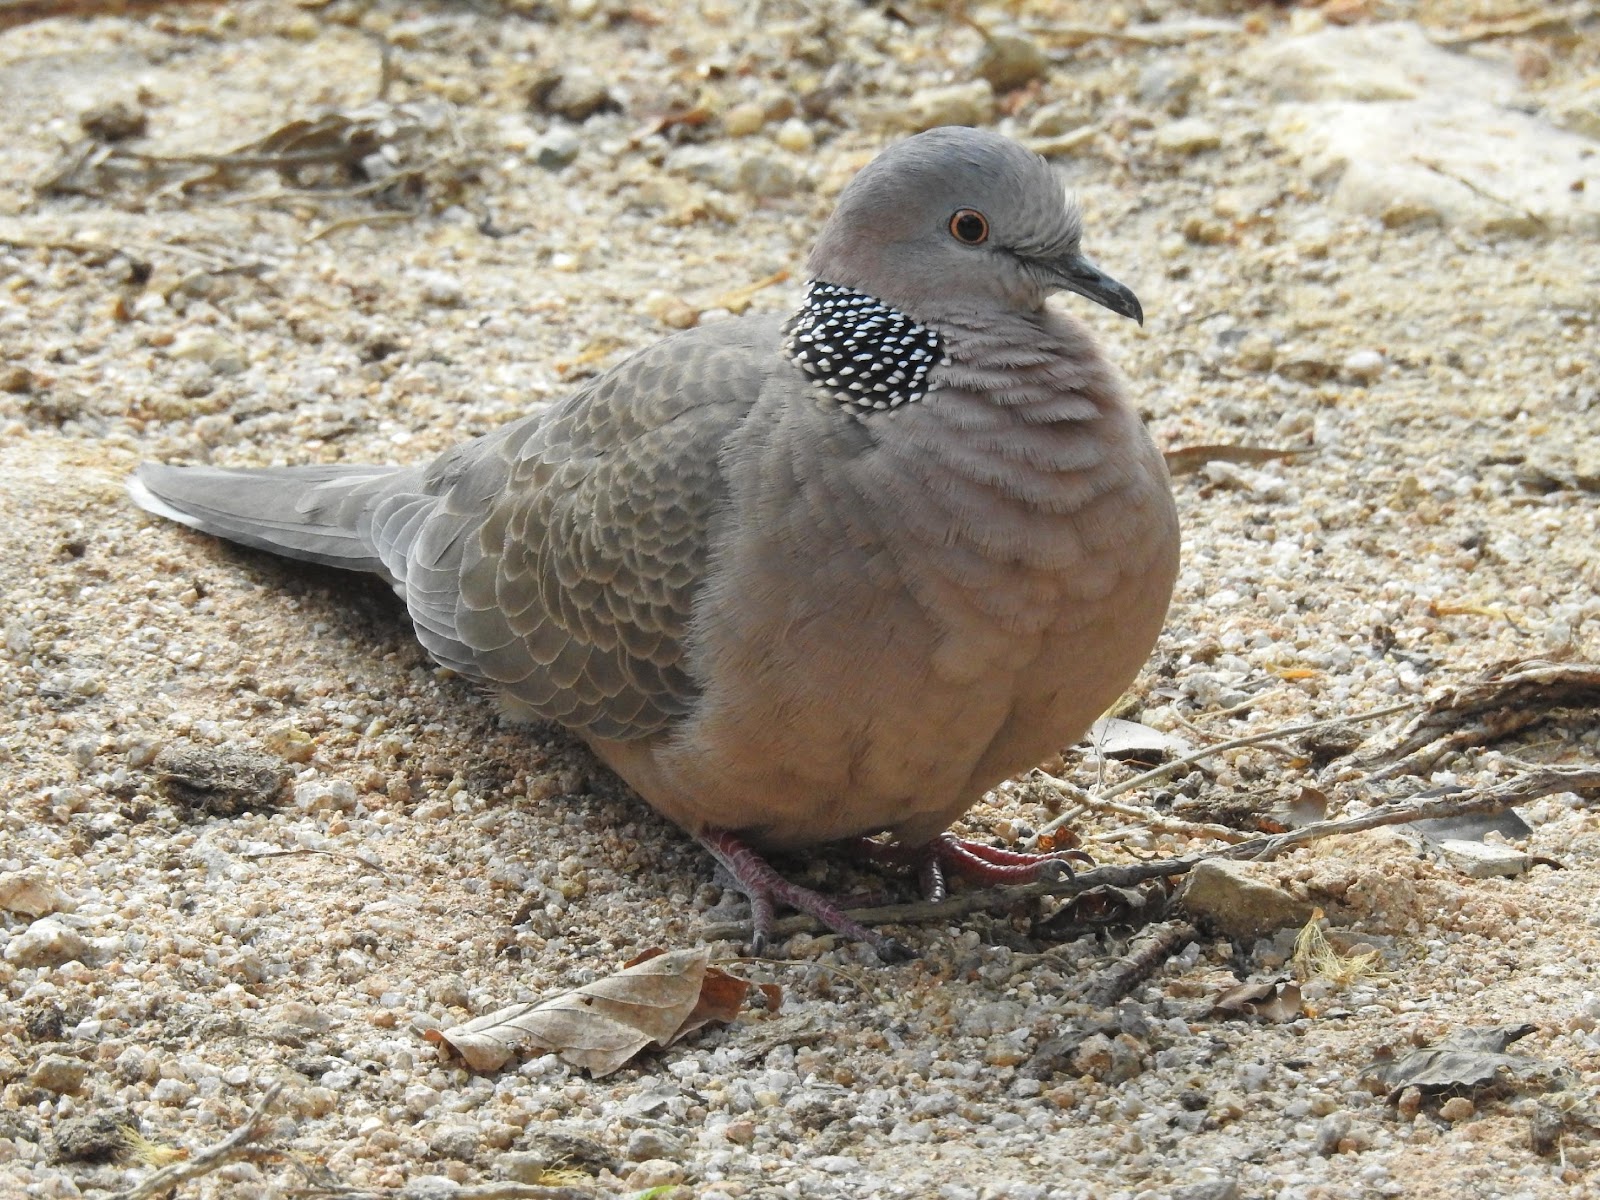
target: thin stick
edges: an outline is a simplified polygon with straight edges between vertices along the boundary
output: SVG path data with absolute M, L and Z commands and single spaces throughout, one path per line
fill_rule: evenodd
M 184 4 L 215 4 L 220 0 L 3 0 L 0 4 L 0 32 L 33 21 L 56 18 L 87 19 L 99 16 L 131 17 L 159 8 L 180 6 Z
M 1468 29 L 1459 33 L 1444 33 L 1430 34 L 1430 40 L 1441 47 L 1456 49 L 1478 42 L 1524 36 L 1569 34 L 1575 32 L 1578 26 L 1596 18 L 1600 11 L 1593 5 L 1578 4 L 1564 11 L 1545 13 L 1536 12 L 1504 21 Z
M 1114 1004 L 1150 978 L 1166 961 L 1199 937 L 1196 927 L 1185 921 L 1170 921 L 1156 927 L 1140 940 L 1138 946 L 1099 975 L 1085 993 L 1086 1002 L 1097 1008 L 1105 1008 Z
M 352 853 L 307 847 L 257 852 L 241 854 L 241 858 L 252 861 L 275 858 L 317 855 L 348 861 L 385 876 L 388 872 L 379 864 Z
M 453 1188 L 446 1193 L 452 1200 L 590 1200 L 596 1193 L 588 1187 L 536 1184 L 505 1181 L 499 1181 Z M 437 1188 L 416 1186 L 376 1189 L 328 1185 L 292 1189 L 290 1194 L 301 1197 L 327 1197 L 339 1200 L 423 1200 L 441 1195 Z
M 417 214 L 408 212 L 375 212 L 348 217 L 334 221 L 322 226 L 302 240 L 303 244 L 311 244 L 339 231 L 360 226 L 395 224 L 415 220 Z
M 1102 802 L 1170 776 L 1185 767 L 1225 752 L 1338 725 L 1361 723 L 1376 720 L 1415 708 L 1419 701 L 1408 701 L 1352 715 L 1326 719 L 1300 725 L 1279 728 L 1217 744 L 1194 751 L 1115 785 L 1089 797 L 1089 803 Z M 1027 848 L 1034 848 L 1041 839 L 1068 823 L 1073 817 L 1063 813 L 1023 842 Z M 1037 775 L 1071 795 L 1080 791 L 1074 785 L 1040 770 Z
M 1003 911 L 1044 896 L 1067 897 L 1105 886 L 1128 888 L 1150 880 L 1187 874 L 1202 862 L 1214 860 L 1267 861 L 1301 845 L 1330 836 L 1354 833 L 1380 827 L 1473 814 L 1492 814 L 1546 795 L 1567 791 L 1580 792 L 1600 791 L 1600 763 L 1568 767 L 1545 767 L 1502 783 L 1407 804 L 1385 805 L 1352 818 L 1314 823 L 1285 833 L 1255 838 L 1208 853 L 1147 862 L 1098 867 L 1064 879 L 958 893 L 938 902 L 919 901 L 850 911 L 851 918 L 865 925 L 902 924 L 953 921 L 979 911 Z M 748 922 L 721 922 L 701 928 L 707 940 L 746 938 L 751 934 Z M 807 916 L 779 918 L 771 930 L 775 936 L 818 931 L 823 927 Z
M 162 1168 L 130 1189 L 115 1194 L 110 1200 L 145 1200 L 162 1195 L 189 1181 L 214 1171 L 234 1160 L 253 1153 L 250 1144 L 267 1132 L 267 1112 L 284 1086 L 275 1082 L 267 1090 L 256 1107 L 241 1126 L 221 1142 L 197 1152 L 187 1159 Z
M 1246 841 L 1251 835 L 1228 826 L 1212 823 L 1187 821 L 1162 817 L 1146 811 L 1137 814 L 1138 825 L 1121 827 L 1092 835 L 1085 840 L 1092 843 L 1113 843 L 1148 834 L 1167 834 L 1235 843 Z M 1115 811 L 1122 812 L 1122 806 Z

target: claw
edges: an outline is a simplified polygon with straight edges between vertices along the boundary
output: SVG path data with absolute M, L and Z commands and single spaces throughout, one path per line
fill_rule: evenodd
M 728 831 L 709 829 L 698 836 L 698 840 L 726 870 L 737 886 L 751 900 L 753 928 L 752 951 L 763 956 L 770 944 L 775 902 L 780 902 L 812 916 L 835 933 L 870 945 L 886 963 L 899 962 L 916 957 L 915 953 L 899 941 L 862 925 L 851 918 L 834 902 L 816 892 L 786 880 L 755 850 Z
M 752 904 L 752 952 L 764 956 L 771 945 L 775 906 L 780 903 L 811 915 L 831 931 L 871 946 L 885 962 L 900 962 L 916 957 L 916 953 L 899 941 L 854 921 L 836 901 L 784 879 L 758 852 L 730 832 L 708 828 L 697 839 L 713 855 Z M 1073 877 L 1072 860 L 1092 862 L 1081 850 L 1034 854 L 967 841 L 947 832 L 918 847 L 861 838 L 851 845 L 872 861 L 915 868 L 925 898 L 936 901 L 946 898 L 948 877 L 951 873 L 978 884 L 1013 884 Z
M 1092 857 L 1080 851 L 1072 850 L 1041 854 L 1017 851 L 962 839 L 948 831 L 924 844 L 911 846 L 862 838 L 851 844 L 856 851 L 871 861 L 915 868 L 925 899 L 937 901 L 946 898 L 949 874 L 954 874 L 975 883 L 992 885 L 1026 883 L 1045 878 L 1056 880 L 1073 877 L 1072 860 L 1093 863 Z

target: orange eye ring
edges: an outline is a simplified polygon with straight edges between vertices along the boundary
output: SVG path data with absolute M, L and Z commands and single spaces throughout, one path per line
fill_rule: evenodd
M 968 245 L 979 245 L 987 241 L 989 234 L 989 223 L 982 213 L 970 208 L 963 208 L 954 213 L 949 222 L 949 231 L 956 240 Z

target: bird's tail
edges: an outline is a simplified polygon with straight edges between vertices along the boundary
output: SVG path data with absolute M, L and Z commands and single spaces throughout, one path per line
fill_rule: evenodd
M 366 532 L 372 503 L 402 472 L 394 467 L 329 465 L 243 470 L 143 464 L 127 484 L 132 501 L 147 511 L 237 543 L 291 557 L 335 567 L 390 576 Z

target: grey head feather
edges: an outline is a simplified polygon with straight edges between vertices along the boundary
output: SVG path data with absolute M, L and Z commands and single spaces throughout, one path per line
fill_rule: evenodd
M 1035 313 L 1053 290 L 1074 290 L 1126 316 L 1143 318 L 1133 294 L 1094 268 L 1081 254 L 1082 215 L 1045 159 L 999 134 L 965 127 L 940 127 L 895 144 L 865 166 L 845 188 L 810 257 L 807 272 L 812 279 L 859 290 L 920 321 L 937 324 L 953 319 L 982 323 L 985 312 Z M 955 236 L 951 219 L 968 208 L 983 216 L 989 231 L 981 243 L 971 244 Z

